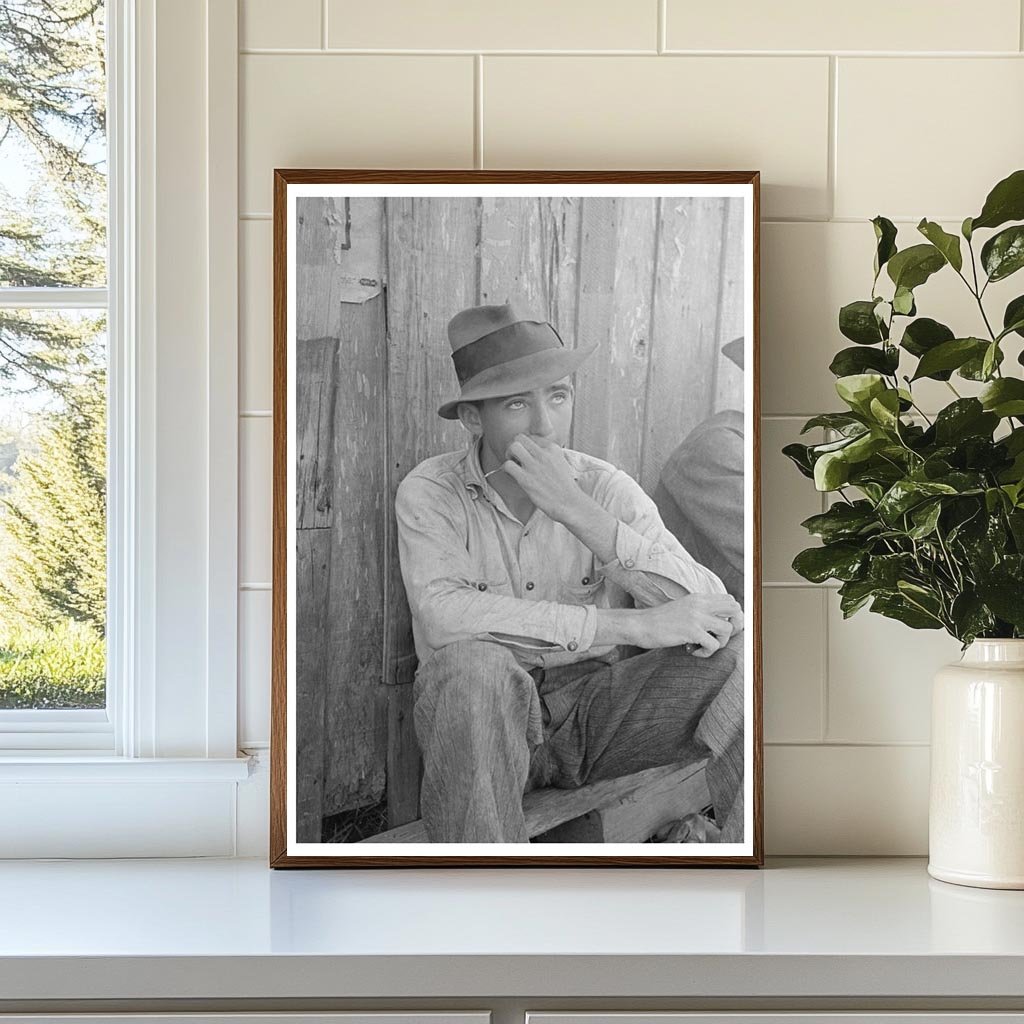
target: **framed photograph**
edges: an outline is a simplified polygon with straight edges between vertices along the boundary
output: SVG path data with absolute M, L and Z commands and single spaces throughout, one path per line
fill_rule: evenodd
M 271 864 L 276 867 L 758 865 L 762 863 L 761 627 L 758 480 L 758 173 L 277 170 L 274 206 L 274 406 Z

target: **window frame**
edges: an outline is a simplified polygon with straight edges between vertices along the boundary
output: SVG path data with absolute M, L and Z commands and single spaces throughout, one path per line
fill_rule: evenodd
M 237 751 L 238 471 L 237 204 L 238 12 L 236 0 L 107 0 L 109 221 L 108 226 L 108 715 L 101 745 L 95 712 L 29 711 L 14 731 L 0 723 L 0 806 L 11 840 L 0 839 L 0 856 L 153 856 L 179 850 L 183 828 L 197 852 L 228 856 L 234 851 L 237 784 L 249 775 L 249 762 Z M 24 781 L 35 783 L 29 803 L 17 789 Z M 78 822 L 89 827 L 89 846 L 82 846 Z

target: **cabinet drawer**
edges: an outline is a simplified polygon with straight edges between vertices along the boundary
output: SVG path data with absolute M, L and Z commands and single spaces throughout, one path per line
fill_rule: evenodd
M 490 1013 L 473 1011 L 389 1012 L 358 1011 L 325 1013 L 220 1013 L 210 1012 L 188 1013 L 138 1014 L 134 1013 L 10 1015 L 0 1013 L 0 1024 L 490 1024 Z
M 803 1012 L 786 1011 L 761 1013 L 669 1012 L 630 1013 L 626 1012 L 591 1013 L 563 1013 L 535 1012 L 527 1013 L 526 1024 L 1024 1024 L 1024 1013 L 1012 1012 L 939 1012 Z

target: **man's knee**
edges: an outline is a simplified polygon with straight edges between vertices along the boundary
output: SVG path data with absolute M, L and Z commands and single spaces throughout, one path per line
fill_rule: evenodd
M 507 648 L 495 643 L 470 640 L 464 640 L 447 645 L 433 653 L 417 674 L 417 691 L 424 692 L 429 689 L 439 696 L 442 691 L 447 698 L 455 698 L 459 706 L 466 711 L 483 710 L 500 701 L 510 690 L 532 680 Z

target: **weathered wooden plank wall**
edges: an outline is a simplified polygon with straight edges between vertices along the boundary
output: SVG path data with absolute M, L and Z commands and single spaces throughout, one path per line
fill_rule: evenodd
M 412 679 L 416 663 L 397 555 L 393 502 L 398 483 L 422 459 L 469 443 L 462 426 L 438 418 L 436 408 L 457 392 L 445 327 L 452 314 L 472 304 L 514 301 L 549 318 L 569 346 L 599 346 L 578 374 L 573 446 L 610 461 L 636 477 L 650 494 L 668 454 L 693 427 L 719 407 L 742 407 L 742 376 L 721 367 L 720 345 L 742 333 L 743 244 L 740 202 L 727 200 L 570 197 L 476 199 L 456 197 L 350 201 L 314 200 L 299 227 L 299 339 L 307 354 L 300 363 L 298 424 L 313 463 L 300 466 L 300 501 L 308 590 L 299 605 L 309 614 L 303 670 L 320 676 L 319 688 L 309 683 L 302 725 L 323 748 L 320 788 L 309 785 L 307 815 L 337 813 L 386 796 L 390 828 L 418 817 L 419 756 L 412 727 Z M 321 433 L 331 431 L 329 466 Z M 317 760 L 307 747 L 303 772 Z
M 719 347 L 745 334 L 743 295 L 746 262 L 743 223 L 743 200 L 734 198 L 726 200 L 727 208 L 723 224 L 723 256 L 719 307 L 720 313 Z M 720 356 L 717 365 L 715 411 L 744 408 L 744 373 L 725 356 Z
M 382 689 L 386 496 L 384 420 L 385 354 L 385 302 L 383 288 L 381 200 L 300 199 L 296 219 L 297 391 L 296 423 L 301 429 L 298 453 L 300 552 L 307 550 L 312 582 L 298 589 L 298 628 L 304 629 L 304 613 L 309 619 L 309 658 L 300 671 L 319 675 L 316 687 L 301 682 L 307 698 L 298 719 L 322 738 L 318 771 L 309 777 L 300 769 L 300 790 L 326 816 L 380 800 L 386 785 L 386 708 Z M 317 757 L 307 750 L 304 763 L 312 767 Z

